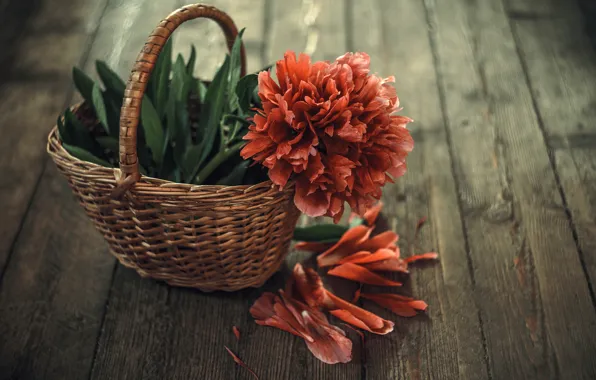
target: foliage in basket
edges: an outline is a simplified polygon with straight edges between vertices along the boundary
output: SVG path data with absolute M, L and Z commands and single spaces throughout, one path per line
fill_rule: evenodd
M 166 43 L 157 61 L 142 102 L 138 144 L 140 171 L 149 176 L 183 183 L 233 185 L 257 183 L 266 179 L 265 173 L 258 167 L 249 168 L 250 162 L 242 159 L 238 153 L 244 144 L 243 139 L 248 130 L 249 120 L 254 114 L 253 108 L 260 106 L 256 74 L 250 74 L 241 78 L 241 30 L 232 49 L 210 83 L 193 76 L 196 59 L 196 50 L 192 45 L 190 58 L 186 62 L 180 53 L 173 62 L 171 39 Z M 66 110 L 58 119 L 58 130 L 65 149 L 76 158 L 111 167 L 117 166 L 119 122 L 125 83 L 105 62 L 96 61 L 97 73 L 103 84 L 104 89 L 78 68 L 73 68 L 73 78 L 75 86 L 85 101 L 79 113 Z

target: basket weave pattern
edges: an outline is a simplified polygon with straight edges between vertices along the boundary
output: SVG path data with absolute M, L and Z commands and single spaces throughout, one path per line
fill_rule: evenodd
M 269 181 L 249 186 L 219 186 L 182 184 L 139 175 L 136 154 L 136 128 L 138 121 L 138 109 L 131 109 L 131 102 L 125 95 L 120 134 L 120 169 L 108 168 L 80 160 L 72 156 L 63 148 L 55 126 L 48 138 L 48 151 L 60 171 L 67 179 L 73 191 L 98 230 L 102 233 L 109 245 L 111 253 L 125 266 L 133 268 L 142 276 L 165 281 L 171 285 L 197 288 L 204 291 L 222 290 L 232 291 L 248 287 L 259 287 L 278 269 L 288 249 L 295 225 L 300 214 L 293 203 L 293 186 L 280 191 Z M 167 17 L 156 30 L 177 22 L 159 42 L 163 44 L 173 30 L 183 21 L 198 17 L 208 17 L 218 22 L 231 41 L 237 30 L 227 15 L 211 7 L 199 5 L 185 7 Z M 146 83 L 138 84 L 138 79 L 146 80 L 152 67 L 143 72 L 139 71 L 142 64 L 138 59 L 127 88 L 127 94 L 141 97 Z M 147 59 L 147 44 L 139 56 Z M 137 84 L 141 92 L 132 89 Z M 155 40 L 155 30 L 150 39 Z

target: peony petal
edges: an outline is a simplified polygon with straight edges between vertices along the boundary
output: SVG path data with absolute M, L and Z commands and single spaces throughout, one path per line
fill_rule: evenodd
M 355 261 L 360 261 L 358 260 L 364 259 L 370 256 L 373 253 L 366 251 L 360 251 L 345 257 L 338 262 L 338 264 L 343 264 L 349 262 L 355 263 Z
M 323 362 L 329 364 L 346 363 L 351 361 L 352 357 L 352 341 L 344 335 L 346 334 L 342 330 L 329 325 L 322 324 L 318 321 L 312 318 L 311 314 L 305 311 L 303 315 L 306 327 L 314 338 L 312 342 L 306 342 L 308 348 L 314 356 Z
M 322 216 L 326 213 L 330 203 L 330 195 L 322 191 L 317 191 L 311 194 L 308 194 L 309 187 L 308 184 L 302 181 L 298 181 L 296 185 L 296 192 L 294 198 L 294 203 L 301 212 L 312 217 Z
M 407 264 L 412 263 L 421 260 L 434 260 L 438 258 L 438 253 L 432 252 L 427 252 L 429 253 L 420 254 L 408 257 L 403 259 Z
M 311 307 L 319 307 L 325 305 L 330 305 L 327 298 L 327 293 L 323 286 L 322 280 L 315 270 L 311 268 L 304 269 L 300 263 L 296 263 L 292 275 L 296 289 L 296 290 L 305 303 Z
M 255 372 L 250 368 L 236 355 L 226 346 L 223 346 L 233 359 L 235 363 L 244 368 L 248 370 L 257 380 L 259 379 Z
M 411 317 L 416 316 L 418 311 L 425 311 L 428 306 L 424 301 L 416 300 L 414 298 L 393 294 L 368 294 L 362 293 L 361 297 L 372 301 L 400 316 L 407 317 Z
M 267 326 L 278 328 L 282 330 L 303 338 L 304 338 L 304 330 L 300 328 L 299 324 L 288 310 L 282 310 L 286 306 L 281 304 L 281 300 L 272 293 L 266 292 L 261 295 L 255 302 L 249 311 L 257 324 Z M 284 316 L 290 315 L 290 323 L 276 314 L 281 309 Z
M 292 165 L 283 160 L 277 160 L 273 167 L 269 171 L 269 176 L 272 182 L 282 188 L 285 186 L 293 170 Z
M 354 304 L 359 301 L 361 294 L 361 292 L 362 286 L 358 289 L 357 289 L 351 302 L 352 303 Z
M 345 263 L 329 271 L 328 274 L 339 277 L 366 284 L 382 286 L 401 286 L 402 284 L 385 278 L 370 271 L 366 268 L 357 264 Z
M 232 329 L 233 332 L 237 340 L 240 340 L 240 332 L 237 326 L 233 326 Z

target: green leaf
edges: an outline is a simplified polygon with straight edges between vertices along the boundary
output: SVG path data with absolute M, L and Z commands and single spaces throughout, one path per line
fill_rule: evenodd
M 241 65 L 242 59 L 241 54 L 242 40 L 242 36 L 244 32 L 243 28 L 238 34 L 232 48 L 230 54 L 229 73 L 229 77 L 227 87 L 227 91 L 229 104 L 229 110 L 233 112 L 238 108 L 239 104 L 238 97 L 235 90 L 241 75 Z
M 244 160 L 239 164 L 226 176 L 216 183 L 219 185 L 226 185 L 228 186 L 241 185 L 245 174 L 251 162 L 248 160 Z
M 95 82 L 81 70 L 77 67 L 73 67 L 72 71 L 73 79 L 75 86 L 84 99 L 88 104 L 92 104 L 92 92 Z
M 228 75 L 230 60 L 228 55 L 223 64 L 217 72 L 207 91 L 201 119 L 199 123 L 199 128 L 203 133 L 204 137 L 200 144 L 201 148 L 198 155 L 194 154 L 186 157 L 191 161 L 187 165 L 194 168 L 190 178 L 194 178 L 201 168 L 201 166 L 212 150 L 214 145 L 215 139 L 219 132 L 221 118 L 225 104 Z
M 201 104 L 204 103 L 205 98 L 207 91 L 207 86 L 199 79 L 195 78 L 194 81 L 194 87 L 193 89 L 194 93 L 198 95 Z
M 339 240 L 344 233 L 348 231 L 348 227 L 342 225 L 330 224 L 322 224 L 318 225 L 314 225 L 306 227 L 296 227 L 293 238 L 294 240 L 310 242 L 335 242 Z
M 100 137 L 96 137 L 96 140 L 102 148 L 110 151 L 116 154 L 118 154 L 119 150 L 119 140 L 113 137 L 107 136 L 98 136 Z
M 170 37 L 164 46 L 158 58 L 152 75 L 149 82 L 150 82 L 152 91 L 152 99 L 160 117 L 164 116 L 166 112 L 168 98 L 170 89 L 169 88 L 170 75 L 172 66 L 172 40 Z
M 70 109 L 67 109 L 64 114 L 65 118 L 65 127 L 68 131 L 68 135 L 72 137 L 71 144 L 75 145 L 92 152 L 96 153 L 96 147 L 90 133 L 89 129 L 80 122 Z
M 189 76 L 193 76 L 196 60 L 196 50 L 194 45 L 191 45 L 191 52 L 189 60 L 186 65 L 186 70 Z
M 236 87 L 235 92 L 238 98 L 240 108 L 245 112 L 249 111 L 252 106 L 253 101 L 252 100 L 253 93 L 256 88 L 258 88 L 258 74 L 250 74 L 241 78 L 238 83 Z
M 95 111 L 96 116 L 107 133 L 110 134 L 110 130 L 107 117 L 106 107 L 104 103 L 103 96 L 102 92 L 98 84 L 94 84 L 92 91 L 92 97 L 93 107 Z
M 61 115 L 57 118 L 57 124 L 60 140 L 65 143 L 72 144 L 74 140 L 74 138 L 66 127 L 65 124 L 64 117 L 65 116 Z
M 141 125 L 144 130 L 146 143 L 151 150 L 153 159 L 156 164 L 160 165 L 163 158 L 163 151 L 164 133 L 160 118 L 150 99 L 146 96 L 143 97 L 141 109 Z
M 110 136 L 115 138 L 119 138 L 120 113 L 121 113 L 122 98 L 115 99 L 104 92 L 104 102 L 106 110 Z
M 81 160 L 89 162 L 108 167 L 112 167 L 108 162 L 101 159 L 97 157 L 88 151 L 82 148 L 73 145 L 67 144 L 63 142 L 63 147 L 73 156 Z
M 125 88 L 125 82 L 104 62 L 99 59 L 96 63 L 96 68 L 97 72 L 103 83 L 107 91 L 112 93 L 115 96 L 123 97 Z

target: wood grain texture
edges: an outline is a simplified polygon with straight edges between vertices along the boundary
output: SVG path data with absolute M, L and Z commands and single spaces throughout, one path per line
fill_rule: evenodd
M 393 185 L 387 185 L 383 199 L 385 203 L 384 214 L 388 222 L 388 227 L 400 234 L 400 245 L 403 256 L 430 251 L 439 251 L 440 263 L 413 266 L 410 279 L 401 293 L 410 293 L 415 297 L 425 300 L 429 305 L 428 315 L 409 319 L 398 317 L 386 311 L 382 315 L 396 321 L 397 335 L 384 337 L 371 336 L 367 341 L 367 378 L 376 379 L 396 378 L 477 379 L 487 378 L 487 369 L 482 341 L 482 334 L 474 297 L 474 283 L 469 270 L 464 232 L 460 217 L 447 140 L 427 30 L 424 6 L 418 1 L 354 2 L 353 15 L 353 51 L 365 51 L 371 55 L 372 71 L 384 76 L 395 75 L 397 91 L 404 109 L 401 113 L 416 120 L 409 126 L 415 141 L 415 148 L 408 159 L 408 173 Z M 417 220 L 426 215 L 429 221 L 416 242 L 412 240 Z M 364 302 L 365 308 L 380 311 L 372 302 Z M 393 36 L 400 36 L 396 42 Z
M 596 348 L 594 336 L 595 314 L 570 227 L 532 102 L 505 13 L 499 1 L 480 2 L 462 1 L 426 3 L 430 21 L 441 90 L 444 101 L 460 197 L 485 331 L 491 373 L 494 378 L 594 378 L 594 368 L 590 362 Z
M 26 2 L 31 8 L 28 13 L 12 2 L 2 11 L 2 18 L 12 15 L 9 22 L 3 23 L 2 36 L 12 39 L 6 52 L 10 57 L 3 59 L 0 67 L 7 78 L 0 78 L 0 125 L 5 126 L 3 137 L 0 141 L 0 207 L 5 211 L 0 227 L 0 273 L 1 277 L 22 222 L 42 172 L 42 168 L 47 158 L 45 153 L 46 135 L 59 112 L 65 107 L 68 99 L 70 67 L 80 61 L 86 46 L 96 27 L 106 1 L 91 2 L 80 0 L 69 2 L 60 0 L 52 2 L 46 1 Z M 60 49 L 55 49 L 56 34 L 46 33 L 52 25 L 65 25 L 60 32 Z M 9 31 L 13 22 L 22 23 L 18 32 Z M 68 14 L 64 15 L 63 10 L 69 6 Z
M 7 82 L 0 91 L 0 121 L 6 130 L 1 148 L 3 152 L 0 164 L 3 179 L 1 202 L 6 214 L 0 227 L 2 244 L 0 262 L 6 260 L 9 246 L 15 240 L 0 286 L 0 378 L 46 379 L 83 378 L 88 376 L 112 273 L 113 261 L 106 253 L 102 242 L 72 198 L 69 188 L 53 167 L 48 167 L 42 177 L 38 180 L 48 159 L 45 153 L 45 137 L 53 121 L 69 99 L 69 67 L 85 59 L 86 47 L 92 40 L 105 2 L 70 1 L 42 2 L 21 37 L 16 57 L 23 66 L 40 75 L 48 75 L 48 81 L 21 82 Z M 52 36 L 39 33 L 49 30 L 52 25 L 63 25 L 59 50 Z M 65 227 L 85 226 L 89 228 L 76 228 L 65 233 Z
M 596 242 L 593 238 L 596 233 L 596 161 L 596 89 L 594 85 L 596 78 L 596 55 L 586 31 L 586 21 L 593 23 L 593 19 L 585 20 L 576 2 L 536 1 L 527 0 L 518 2 L 507 1 L 507 8 L 520 56 L 524 65 L 537 112 L 550 150 L 551 158 L 558 172 L 558 179 L 564 191 L 564 201 L 570 212 L 580 250 L 580 256 L 590 281 L 593 302 L 596 277 Z M 545 15 L 546 16 L 520 19 L 519 14 Z

